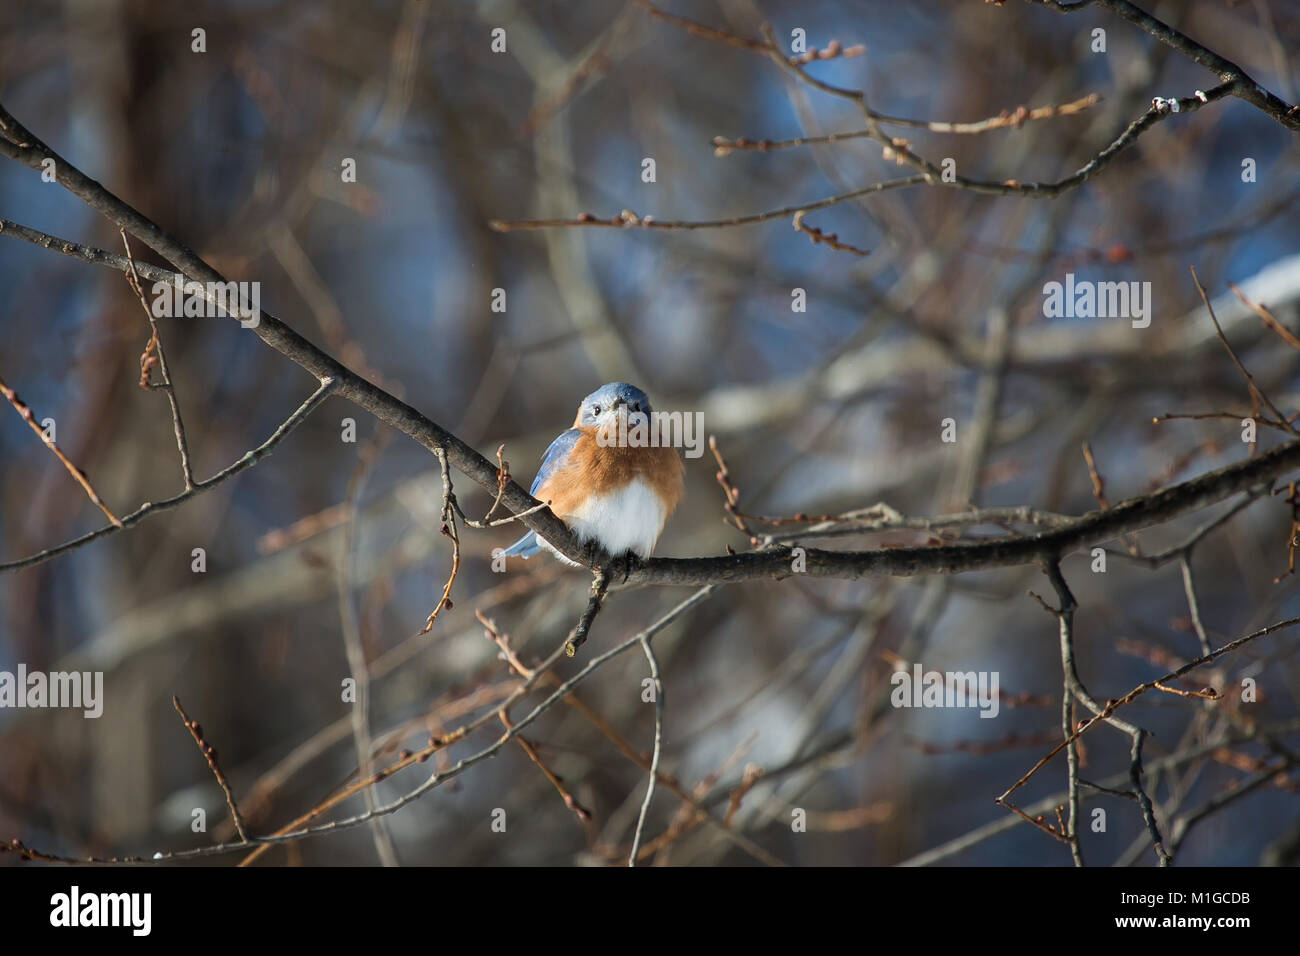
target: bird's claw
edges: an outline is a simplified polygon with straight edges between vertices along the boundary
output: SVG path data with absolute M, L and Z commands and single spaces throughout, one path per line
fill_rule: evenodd
M 603 549 L 595 540 L 590 540 L 583 543 L 583 552 L 585 561 L 593 572 L 607 571 L 611 577 L 621 577 L 621 582 L 626 584 L 632 572 L 639 570 L 644 566 L 644 561 L 634 552 L 629 550 L 619 555 L 612 557 L 607 565 L 602 565 L 601 560 Z
M 643 562 L 640 557 L 633 552 L 629 550 L 615 560 L 614 569 L 617 574 L 621 569 L 622 579 L 622 583 L 626 583 L 633 571 L 638 570 L 643 566 Z

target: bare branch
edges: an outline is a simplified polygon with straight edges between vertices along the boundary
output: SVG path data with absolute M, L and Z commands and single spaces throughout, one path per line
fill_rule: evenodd
M 88 497 L 111 521 L 115 531 L 125 526 L 109 509 L 90 483 L 86 473 L 71 462 L 53 440 L 49 438 L 45 431 L 37 421 L 33 412 L 4 381 L 0 378 L 0 395 L 4 396 L 23 419 L 32 429 L 83 489 Z M 0 570 L 4 570 L 6 566 L 0 565 Z
M 246 453 L 239 459 L 207 480 L 197 482 L 193 488 L 160 502 L 147 502 L 135 511 L 127 515 L 118 523 L 88 533 L 58 546 L 50 548 L 28 557 L 0 565 L 0 573 L 19 570 L 39 564 L 136 524 L 148 516 L 173 508 L 237 475 L 271 453 L 280 442 L 301 423 L 333 391 L 335 382 L 328 378 L 265 442 Z
M 201 753 L 205 758 L 224 796 L 231 815 L 232 821 L 242 843 L 248 843 L 249 839 L 233 793 L 227 780 L 218 763 L 216 750 L 205 739 L 200 725 L 186 714 L 178 697 L 173 694 L 172 702 L 175 709 L 182 718 L 184 724 L 191 734 Z
M 129 240 L 125 231 L 120 229 L 128 263 L 127 277 L 146 314 L 152 333 L 150 341 L 141 360 L 141 388 L 161 388 L 168 398 L 172 416 L 174 433 L 180 457 L 186 492 L 195 488 L 187 441 L 178 400 L 170 374 L 155 317 L 147 302 L 139 280 L 139 274 L 130 250 Z M 149 380 L 149 357 L 151 352 L 155 352 L 162 380 L 159 385 L 153 385 Z
M 635 867 L 647 814 L 652 801 L 659 772 L 659 765 L 661 753 L 664 703 L 664 691 L 657 659 L 651 646 L 649 637 L 643 637 L 640 642 L 648 662 L 655 693 L 655 723 L 653 749 L 646 792 L 639 814 L 628 859 L 628 867 Z

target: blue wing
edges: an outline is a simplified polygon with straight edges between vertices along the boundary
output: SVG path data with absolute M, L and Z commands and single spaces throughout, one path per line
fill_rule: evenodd
M 546 450 L 536 476 L 529 490 L 530 495 L 535 496 L 540 486 L 553 474 L 562 467 L 568 455 L 583 433 L 577 429 L 571 429 L 558 436 Z M 535 533 L 530 531 L 503 552 L 506 555 L 528 558 L 542 550 Z
M 542 483 L 561 467 L 583 433 L 575 428 L 561 434 L 554 440 L 545 452 L 536 476 L 530 488 L 530 494 L 534 496 Z

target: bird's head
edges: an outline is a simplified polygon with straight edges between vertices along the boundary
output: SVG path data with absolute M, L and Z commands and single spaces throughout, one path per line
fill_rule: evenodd
M 639 421 L 647 421 L 652 410 L 650 401 L 645 392 L 627 383 L 617 382 L 604 385 L 584 398 L 579 408 L 575 421 L 575 427 L 616 427 L 620 418 L 628 418 L 628 425 L 634 425 Z

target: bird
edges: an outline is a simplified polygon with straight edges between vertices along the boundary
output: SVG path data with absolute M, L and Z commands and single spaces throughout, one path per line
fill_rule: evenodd
M 549 501 L 552 512 L 565 523 L 588 548 L 597 545 L 630 566 L 633 558 L 643 561 L 649 557 L 667 521 L 683 497 L 684 467 L 676 448 L 647 442 L 653 410 L 645 391 L 622 381 L 604 385 L 581 400 L 572 427 L 558 436 L 547 449 L 529 492 L 540 501 Z M 502 553 L 527 559 L 545 548 L 566 565 L 580 566 L 531 530 Z

